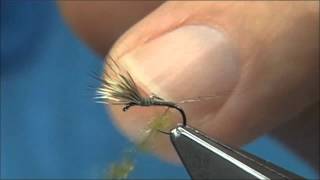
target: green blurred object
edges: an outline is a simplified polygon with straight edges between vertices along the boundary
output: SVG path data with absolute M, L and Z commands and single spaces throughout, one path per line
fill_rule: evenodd
M 159 134 L 159 130 L 164 131 L 168 130 L 171 126 L 172 122 L 169 117 L 168 111 L 169 109 L 167 108 L 164 113 L 159 116 L 155 118 L 149 123 L 148 128 L 144 131 L 145 135 L 145 136 L 141 142 L 136 145 L 137 150 L 141 151 L 142 152 L 148 152 L 150 149 L 149 144 L 150 146 L 150 142 L 152 142 Z
M 157 136 L 160 130 L 164 131 L 170 128 L 172 121 L 170 121 L 169 114 L 169 109 L 167 108 L 163 113 L 155 118 L 149 123 L 148 128 L 144 131 L 145 137 L 135 146 L 124 153 L 123 158 L 120 162 L 116 162 L 111 164 L 109 167 L 107 174 L 107 179 L 127 179 L 129 175 L 134 169 L 135 167 L 134 160 L 137 154 L 137 153 L 141 152 L 144 153 L 148 153 L 150 149 L 150 142 L 152 142 Z
M 123 160 L 117 163 L 113 163 L 109 168 L 108 172 L 107 179 L 127 179 L 129 174 L 134 170 L 134 164 L 133 159 L 130 154 L 124 157 Z

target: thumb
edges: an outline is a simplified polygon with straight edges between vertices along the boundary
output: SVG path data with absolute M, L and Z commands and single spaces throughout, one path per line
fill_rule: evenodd
M 298 42 L 312 43 L 312 36 L 300 36 L 307 30 L 295 31 L 285 38 L 278 40 L 279 33 L 287 32 L 291 24 L 282 22 L 295 22 L 298 17 L 291 14 L 299 14 L 299 10 L 306 11 L 295 5 L 290 5 L 292 11 L 280 9 L 289 6 L 279 6 L 275 3 L 269 3 L 259 2 L 247 4 L 242 2 L 228 2 L 224 3 L 210 2 L 167 2 L 128 31 L 120 38 L 111 51 L 111 55 L 120 63 L 124 65 L 142 91 L 155 94 L 167 100 L 176 101 L 191 97 L 225 94 L 230 91 L 230 94 L 214 100 L 182 105 L 187 115 L 189 125 L 204 131 L 210 135 L 225 142 L 235 145 L 243 144 L 281 124 L 282 119 L 285 120 L 284 113 L 295 113 L 313 103 L 312 98 L 304 97 L 294 102 L 298 105 L 291 109 L 279 112 L 275 110 L 288 102 L 296 94 L 307 93 L 296 89 L 296 85 L 309 85 L 313 82 L 305 81 L 314 75 L 313 73 L 302 76 L 297 84 L 295 78 L 287 81 L 288 85 L 270 92 L 266 88 L 278 85 L 288 73 L 315 72 L 315 52 L 306 51 L 316 43 L 301 49 L 297 47 L 289 47 L 289 49 L 298 49 L 293 57 L 291 51 L 281 51 L 273 55 L 272 50 L 267 51 L 267 55 L 263 52 L 264 48 L 276 45 L 277 49 L 286 49 L 290 44 Z M 141 139 L 141 131 L 158 112 L 160 108 L 136 108 L 125 113 L 118 107 L 111 107 L 117 125 L 132 139 L 137 140 Z M 168 137 L 159 138 L 153 146 L 153 150 L 169 160 L 173 160 L 175 156 L 172 149 L 168 144 Z M 278 59 L 293 59 L 301 65 L 288 68 L 283 66 L 284 62 Z M 290 96 L 286 96 L 278 101 L 274 99 L 270 102 L 272 96 L 278 97 L 284 95 L 288 91 L 292 92 Z M 297 58 L 307 54 L 312 60 L 306 63 Z M 277 18 L 273 17 L 274 12 L 284 12 Z M 172 115 L 173 121 L 178 122 L 179 116 Z M 308 88 L 310 94 L 314 93 L 314 89 Z M 299 35 L 299 39 L 290 39 Z M 277 119 L 271 122 L 265 119 Z M 312 31 L 307 34 L 317 34 Z M 261 56 L 262 60 L 258 60 Z

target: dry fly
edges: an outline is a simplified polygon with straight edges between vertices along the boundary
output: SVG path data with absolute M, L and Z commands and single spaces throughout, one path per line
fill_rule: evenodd
M 135 106 L 164 106 L 169 108 L 173 108 L 180 112 L 182 119 L 182 124 L 185 126 L 187 122 L 186 116 L 184 111 L 178 104 L 194 102 L 211 99 L 215 96 L 209 96 L 199 97 L 195 99 L 190 99 L 181 101 L 177 103 L 175 102 L 168 101 L 156 95 L 152 94 L 151 96 L 147 97 L 142 96 L 137 87 L 132 77 L 129 72 L 120 67 L 114 60 L 112 57 L 108 57 L 107 66 L 111 71 L 104 71 L 104 77 L 99 79 L 103 84 L 98 88 L 97 92 L 97 96 L 95 97 L 98 101 L 97 102 L 106 104 L 115 105 L 123 105 L 123 111 L 127 111 L 130 107 Z

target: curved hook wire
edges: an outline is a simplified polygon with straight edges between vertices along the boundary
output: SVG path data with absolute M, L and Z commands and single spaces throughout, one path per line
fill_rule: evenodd
M 180 113 L 182 117 L 182 125 L 185 126 L 187 125 L 187 122 L 186 115 L 183 109 L 177 105 L 172 103 L 166 102 L 162 102 L 160 103 L 154 103 L 151 105 L 160 106 L 164 106 L 169 108 L 173 108 L 180 112 Z M 122 109 L 124 112 L 128 110 L 133 106 L 137 106 L 138 104 L 132 102 L 130 103 L 129 103 Z M 172 134 L 170 132 L 166 132 L 159 129 L 156 130 L 164 134 L 168 135 Z
M 179 111 L 182 117 L 182 125 L 185 126 L 187 125 L 187 122 L 186 115 L 183 109 L 177 105 L 172 103 L 166 102 L 156 102 L 158 103 L 154 103 L 151 105 L 158 106 L 163 106 L 176 109 L 178 111 Z M 131 102 L 129 103 L 124 107 L 123 108 L 124 113 L 126 111 L 133 106 L 137 106 L 138 104 Z

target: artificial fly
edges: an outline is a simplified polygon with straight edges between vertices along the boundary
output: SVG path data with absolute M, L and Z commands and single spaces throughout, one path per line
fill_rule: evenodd
M 186 115 L 184 111 L 178 104 L 201 101 L 202 100 L 208 100 L 214 98 L 214 96 L 207 96 L 199 97 L 195 99 L 190 99 L 181 101 L 178 103 L 168 101 L 156 95 L 152 94 L 151 96 L 147 97 L 142 96 L 137 87 L 132 77 L 129 72 L 120 67 L 114 60 L 110 55 L 107 62 L 107 66 L 111 71 L 104 71 L 104 77 L 99 79 L 102 83 L 101 87 L 98 88 L 96 98 L 98 103 L 101 103 L 113 105 L 123 105 L 123 111 L 127 111 L 130 107 L 137 106 L 162 106 L 175 109 L 180 112 L 182 119 L 182 125 L 185 126 L 187 125 Z
M 102 83 L 101 87 L 97 89 L 97 95 L 95 98 L 103 101 L 97 101 L 104 104 L 117 105 L 124 105 L 123 111 L 127 111 L 130 107 L 135 106 L 162 106 L 175 109 L 181 113 L 182 119 L 182 124 L 185 126 L 187 123 L 186 115 L 182 108 L 177 105 L 177 104 L 173 102 L 167 101 L 156 95 L 152 95 L 149 97 L 143 97 L 139 91 L 132 77 L 128 72 L 121 69 L 119 65 L 115 61 L 111 56 L 107 62 L 107 67 L 109 67 L 111 71 L 110 72 L 104 71 L 104 78 L 100 79 Z

